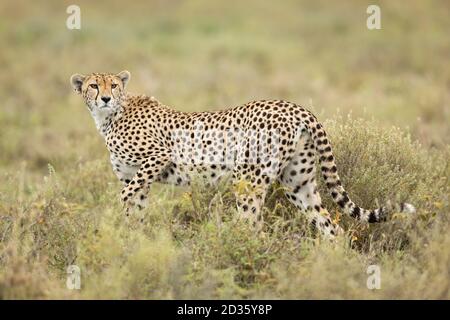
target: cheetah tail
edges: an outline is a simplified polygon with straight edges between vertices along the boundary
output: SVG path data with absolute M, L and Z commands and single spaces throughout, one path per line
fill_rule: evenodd
M 396 205 L 388 204 L 379 208 L 371 210 L 364 209 L 356 205 L 349 197 L 342 185 L 338 173 L 330 142 L 321 124 L 314 118 L 314 121 L 309 123 L 308 128 L 309 133 L 314 144 L 320 161 L 320 168 L 326 184 L 334 201 L 345 213 L 358 220 L 371 223 L 376 222 L 385 221 L 389 213 L 394 212 L 414 213 L 416 210 L 414 206 L 408 203 L 401 203 Z

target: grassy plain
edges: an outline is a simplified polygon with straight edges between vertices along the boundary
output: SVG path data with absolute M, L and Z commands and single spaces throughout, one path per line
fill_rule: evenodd
M 387 299 L 450 298 L 450 146 L 450 54 L 448 1 L 378 1 L 382 11 L 382 30 L 369 31 L 366 27 L 368 1 L 139 1 L 77 2 L 81 8 L 82 30 L 68 30 L 65 26 L 69 1 L 30 2 L 21 0 L 0 2 L 0 178 L 0 298 L 66 298 L 156 299 L 161 298 L 287 298 Z M 143 227 L 125 227 L 117 194 L 121 188 L 110 168 L 107 151 L 81 99 L 73 93 L 68 82 L 71 73 L 118 72 L 124 68 L 132 73 L 129 91 L 156 96 L 161 101 L 183 111 L 216 110 L 261 98 L 279 98 L 296 102 L 314 111 L 330 134 L 343 183 L 355 202 L 368 208 L 389 200 L 407 200 L 419 208 L 415 216 L 396 215 L 386 223 L 368 226 L 340 217 L 347 234 L 334 244 L 311 235 L 302 216 L 286 203 L 276 185 L 269 195 L 265 211 L 266 229 L 257 235 L 245 225 L 234 223 L 235 210 L 229 188 L 225 183 L 213 191 L 200 184 L 190 189 L 156 185 L 152 192 L 152 205 L 146 210 L 147 222 Z M 75 264 L 81 268 L 81 290 L 66 289 L 66 267 Z M 366 268 L 373 263 L 381 267 L 381 290 L 368 290 Z M 323 197 L 332 214 L 339 214 L 328 196 Z

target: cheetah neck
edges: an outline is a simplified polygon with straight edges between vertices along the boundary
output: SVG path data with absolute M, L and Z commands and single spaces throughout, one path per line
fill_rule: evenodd
M 91 114 L 94 119 L 96 126 L 97 129 L 102 136 L 105 137 L 112 122 L 114 118 L 117 113 L 117 111 L 112 109 L 103 109 L 105 110 L 100 109 L 100 110 L 97 109 L 93 111 L 92 110 Z

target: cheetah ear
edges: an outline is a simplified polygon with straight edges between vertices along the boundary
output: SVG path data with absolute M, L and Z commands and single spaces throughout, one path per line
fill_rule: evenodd
M 117 74 L 117 77 L 122 80 L 123 86 L 125 88 L 127 84 L 131 77 L 131 75 L 129 71 L 124 70 Z
M 70 82 L 73 88 L 76 93 L 81 94 L 82 89 L 82 85 L 86 77 L 84 75 L 78 74 L 73 74 L 70 79 Z

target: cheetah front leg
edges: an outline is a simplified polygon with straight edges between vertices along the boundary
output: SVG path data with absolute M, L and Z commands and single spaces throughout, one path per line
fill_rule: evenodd
M 170 163 L 170 153 L 164 149 L 159 149 L 158 152 L 155 152 L 145 159 L 140 165 L 139 169 L 128 184 L 121 190 L 121 200 L 125 208 L 125 213 L 128 218 L 132 209 L 136 207 L 140 209 L 146 207 L 148 194 L 151 184 L 154 182 Z
M 123 162 L 113 155 L 112 156 L 111 154 L 110 159 L 112 166 L 113 171 L 116 175 L 117 177 L 122 183 L 125 186 L 130 183 L 130 182 L 141 166 L 137 165 L 128 165 L 123 163 Z

